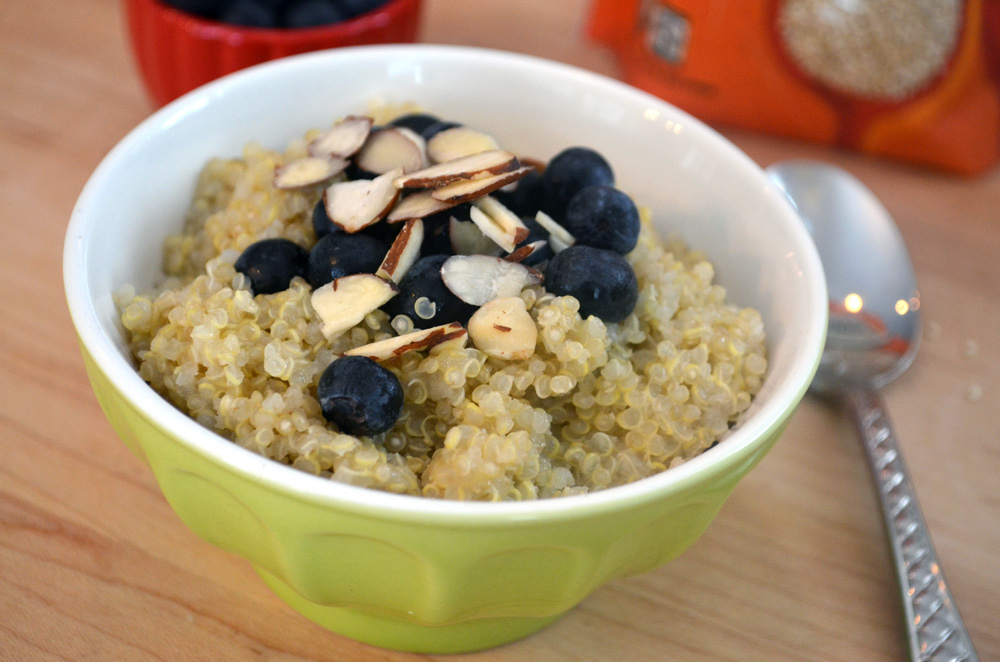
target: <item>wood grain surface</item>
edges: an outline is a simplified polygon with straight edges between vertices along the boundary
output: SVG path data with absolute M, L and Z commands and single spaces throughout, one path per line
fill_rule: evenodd
M 77 196 L 93 168 L 112 146 L 151 111 L 127 51 L 116 0 L 1 0 L 0 11 L 0 289 L 7 299 L 0 324 L 0 659 L 4 662 L 72 660 L 408 661 L 422 657 L 372 648 L 327 632 L 298 616 L 265 588 L 247 563 L 203 542 L 182 525 L 162 497 L 149 470 L 115 437 L 90 391 L 64 301 L 60 258 L 65 227 Z M 904 659 L 901 614 L 880 519 L 858 442 L 841 411 L 808 398 L 773 452 L 741 483 L 706 534 L 679 559 L 655 571 L 602 587 L 554 626 L 522 642 L 454 660 L 729 660 L 883 661 Z M 885 396 L 949 581 L 983 660 L 1000 660 L 1000 268 L 1000 171 L 968 180 L 767 136 L 722 130 L 762 166 L 791 156 L 826 159 L 853 172 L 884 200 L 910 246 L 922 293 L 928 332 L 914 367 L 886 390 Z M 585 0 L 427 1 L 421 39 L 430 42 L 479 45 L 535 54 L 616 75 L 613 59 L 581 37 Z

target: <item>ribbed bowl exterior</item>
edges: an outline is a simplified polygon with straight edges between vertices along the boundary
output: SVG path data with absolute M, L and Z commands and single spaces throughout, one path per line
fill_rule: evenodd
M 611 579 L 645 572 L 678 556 L 704 532 L 737 483 L 765 456 L 780 435 L 795 407 L 753 444 L 667 497 L 581 515 L 569 511 L 558 517 L 489 519 L 461 525 L 397 513 L 334 507 L 282 491 L 197 452 L 129 404 L 83 348 L 85 363 L 94 391 L 113 428 L 135 454 L 150 466 L 167 501 L 185 524 L 204 540 L 250 561 L 265 583 L 284 601 L 320 626 L 362 642 L 386 648 L 421 653 L 458 653 L 475 651 L 516 641 L 546 627 Z
M 422 0 L 392 0 L 374 11 L 341 23 L 313 28 L 295 29 L 261 29 L 230 25 L 206 19 L 173 9 L 159 0 L 124 0 L 126 24 L 135 59 L 147 92 L 156 106 L 161 106 L 202 85 L 222 76 L 253 65 L 291 55 L 339 47 L 386 43 L 413 43 L 417 38 Z

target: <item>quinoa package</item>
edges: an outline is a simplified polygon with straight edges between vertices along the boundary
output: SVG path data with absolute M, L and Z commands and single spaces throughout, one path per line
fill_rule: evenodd
M 874 0 L 847 2 L 840 0 L 594 0 L 588 27 L 590 37 L 615 49 L 626 80 L 661 97 L 705 121 L 736 126 L 848 148 L 966 174 L 980 173 L 1000 159 L 1000 3 L 989 0 Z

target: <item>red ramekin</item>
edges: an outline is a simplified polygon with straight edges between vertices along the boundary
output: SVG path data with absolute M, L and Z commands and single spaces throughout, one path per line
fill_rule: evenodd
M 344 22 L 312 28 L 290 29 L 260 29 L 228 24 L 203 18 L 171 8 L 159 0 L 124 0 L 126 22 L 134 55 L 147 92 L 156 106 L 162 106 L 187 92 L 224 75 L 252 65 L 294 54 L 339 47 L 369 44 L 414 42 L 417 35 L 422 0 L 391 0 L 375 10 Z

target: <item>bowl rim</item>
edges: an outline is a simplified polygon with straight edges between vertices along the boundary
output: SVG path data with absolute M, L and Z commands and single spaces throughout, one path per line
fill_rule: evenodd
M 663 100 L 614 79 L 570 65 L 528 55 L 477 47 L 416 44 L 347 47 L 296 55 L 256 65 L 218 79 L 184 95 L 151 114 L 128 133 L 104 157 L 82 189 L 68 225 L 63 256 L 64 284 L 69 310 L 82 348 L 120 396 L 169 439 L 229 470 L 292 498 L 386 519 L 459 524 L 476 527 L 583 517 L 652 501 L 692 488 L 696 483 L 721 471 L 781 428 L 804 395 L 818 365 L 826 333 L 827 317 L 826 286 L 818 253 L 797 213 L 753 160 L 723 136 L 694 117 Z M 738 167 L 759 181 L 762 188 L 775 192 L 776 209 L 798 251 L 793 257 L 809 291 L 810 307 L 803 312 L 805 333 L 796 361 L 783 385 L 719 445 L 673 468 L 632 483 L 582 495 L 514 502 L 468 502 L 401 495 L 342 483 L 303 472 L 247 450 L 195 422 L 152 389 L 112 343 L 98 319 L 86 279 L 74 276 L 86 273 L 84 238 L 96 219 L 89 215 L 90 203 L 106 187 L 116 163 L 131 154 L 144 138 L 164 129 L 233 88 L 276 75 L 305 61 L 328 60 L 332 63 L 370 58 L 483 58 L 506 66 L 535 68 L 544 74 L 571 80 L 607 94 L 630 97 L 679 118 L 703 139 L 729 155 Z

